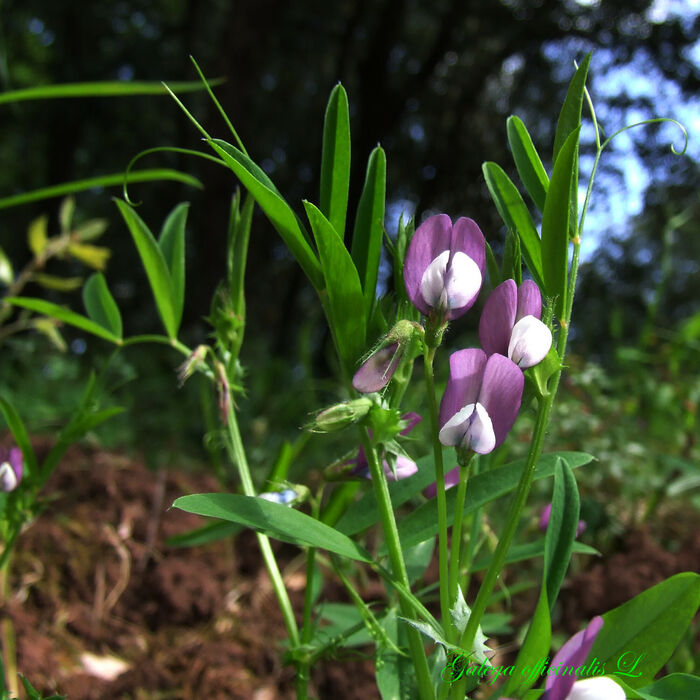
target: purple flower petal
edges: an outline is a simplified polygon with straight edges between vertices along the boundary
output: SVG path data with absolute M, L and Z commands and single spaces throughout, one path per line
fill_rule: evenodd
M 12 468 L 14 472 L 18 482 L 22 479 L 23 473 L 23 458 L 21 450 L 19 447 L 14 447 L 9 450 L 9 461 Z
M 517 294 L 517 309 L 515 322 L 528 315 L 531 315 L 538 319 L 541 319 L 542 302 L 540 290 L 534 281 L 530 280 L 526 280 L 518 287 Z
M 441 402 L 439 420 L 440 428 L 461 409 L 468 404 L 476 402 L 481 385 L 481 381 L 487 360 L 486 354 L 480 349 L 470 348 L 453 353 L 450 357 L 450 378 Z
M 463 304 L 456 306 L 451 305 L 448 318 L 452 320 L 464 314 L 476 301 L 482 283 L 485 266 L 485 239 L 476 222 L 469 218 L 461 217 L 453 225 L 450 249 L 450 265 L 452 265 L 457 253 L 462 253 L 474 262 L 480 273 L 480 278 L 476 280 L 474 267 L 461 265 L 460 274 L 466 274 L 469 270 L 469 274 L 475 276 L 468 282 L 463 282 L 463 289 L 474 289 L 473 296 L 469 293 Z
M 459 483 L 459 466 L 456 466 L 445 475 L 445 490 L 451 488 Z M 428 498 L 435 498 L 437 491 L 437 486 L 435 482 L 426 487 L 423 493 Z
M 487 355 L 498 354 L 507 355 L 511 332 L 515 322 L 518 299 L 518 290 L 514 280 L 508 279 L 496 287 L 489 297 L 482 312 L 479 327 L 479 337 L 482 346 Z
M 546 532 L 549 522 L 551 514 L 552 506 L 550 502 L 543 510 L 541 516 L 540 515 L 539 528 L 544 532 Z
M 359 393 L 373 393 L 381 390 L 388 384 L 400 361 L 402 355 L 398 351 L 399 343 L 394 343 L 373 353 L 362 365 L 355 374 L 353 378 L 353 386 Z
M 400 434 L 405 436 L 412 431 L 414 427 L 422 421 L 422 417 L 418 414 L 414 412 L 409 412 L 400 417 L 402 420 L 406 422 L 406 427 L 400 431 Z
M 509 359 L 499 354 L 494 354 L 489 357 L 484 370 L 483 379 L 478 400 L 483 405 L 491 419 L 496 440 L 494 448 L 502 444 L 516 419 L 521 403 L 524 384 L 524 376 L 521 370 Z
M 431 264 L 442 252 L 450 250 L 452 227 L 451 218 L 444 214 L 440 214 L 429 218 L 417 228 L 409 244 L 404 263 L 403 275 L 407 293 L 412 303 L 426 316 L 430 313 L 431 307 L 424 298 L 421 289 L 424 274 Z
M 409 477 L 416 473 L 418 470 L 417 464 L 412 460 L 401 455 L 397 455 L 396 462 L 396 475 L 395 475 L 386 459 L 383 460 L 383 467 L 388 481 L 401 480 Z
M 603 625 L 603 618 L 599 616 L 593 618 L 587 627 L 574 635 L 566 642 L 555 656 L 549 669 L 556 670 L 561 664 L 562 670 L 554 675 L 548 675 L 545 686 L 547 691 L 543 697 L 547 700 L 566 700 L 576 680 L 576 676 L 564 673 L 565 667 L 576 668 L 583 665 L 592 647 L 596 637 Z

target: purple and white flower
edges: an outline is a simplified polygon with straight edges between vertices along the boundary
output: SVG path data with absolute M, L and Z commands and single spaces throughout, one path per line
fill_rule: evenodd
M 541 320 L 542 304 L 540 290 L 532 280 L 526 280 L 518 288 L 514 280 L 508 279 L 496 287 L 485 304 L 479 326 L 479 335 L 482 347 L 489 356 L 496 353 L 506 356 L 523 369 L 531 367 L 542 361 L 549 351 L 552 343 L 552 332 Z
M 21 451 L 17 446 L 10 448 L 0 447 L 0 492 L 10 492 L 17 488 L 23 476 L 23 460 Z
M 587 627 L 576 634 L 565 643 L 553 659 L 545 686 L 545 691 L 539 700 L 625 700 L 626 695 L 622 688 L 609 677 L 598 676 L 576 680 L 577 675 L 581 673 L 594 642 L 603 624 L 603 618 L 597 615 Z
M 411 476 L 418 471 L 417 464 L 409 458 L 403 455 L 396 455 L 395 466 L 395 473 L 392 469 L 385 455 L 382 455 L 382 465 L 388 481 L 402 480 Z M 370 480 L 371 476 L 367 459 L 364 449 L 360 446 L 356 457 L 349 461 L 348 464 L 354 464 L 351 474 L 355 476 L 360 476 Z M 415 412 L 410 412 L 402 416 L 402 420 L 406 421 L 407 425 L 399 434 L 406 436 L 423 419 Z
M 406 291 L 412 303 L 426 316 L 438 316 L 440 320 L 452 320 L 464 314 L 475 302 L 482 284 L 485 262 L 485 240 L 477 224 L 472 219 L 461 217 L 453 225 L 449 216 L 441 214 L 430 217 L 417 228 L 410 242 L 405 259 L 403 272 Z
M 440 406 L 440 442 L 444 445 L 470 449 L 479 454 L 487 454 L 503 443 L 517 416 L 521 402 L 525 377 L 515 363 L 500 354 L 494 354 L 489 357 L 480 349 L 466 349 L 453 353 L 450 357 L 450 377 Z

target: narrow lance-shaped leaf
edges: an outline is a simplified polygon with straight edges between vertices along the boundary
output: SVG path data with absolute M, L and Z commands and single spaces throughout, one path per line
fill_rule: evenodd
M 7 302 L 19 307 L 26 308 L 49 317 L 62 321 L 94 335 L 119 345 L 121 342 L 121 338 L 97 323 L 64 307 L 39 299 L 24 297 L 7 297 L 3 301 Z
M 351 559 L 366 562 L 372 562 L 370 555 L 352 540 L 336 530 L 297 510 L 256 497 L 233 494 L 214 493 L 184 496 L 175 500 L 172 506 L 188 512 L 238 523 L 283 541 L 304 546 L 318 547 Z
M 511 116 L 507 121 L 507 138 L 512 151 L 517 171 L 524 186 L 529 195 L 539 210 L 543 211 L 549 180 L 547 173 L 535 148 L 531 138 L 523 122 L 516 116 Z
M 332 90 L 325 113 L 321 170 L 320 197 L 320 209 L 341 237 L 344 238 L 348 199 L 351 155 L 349 113 L 347 93 L 339 82 Z
M 101 326 L 118 337 L 122 338 L 122 321 L 120 312 L 116 303 L 108 288 L 105 278 L 101 273 L 95 273 L 88 279 L 83 288 L 83 301 L 89 317 Z
M 522 255 L 533 278 L 540 288 L 544 288 L 544 282 L 541 243 L 530 214 L 518 190 L 499 165 L 492 162 L 485 162 L 482 167 L 486 182 L 499 214 L 510 231 L 518 235 L 520 239 Z
M 157 307 L 169 338 L 175 338 L 177 334 L 177 321 L 174 297 L 168 267 L 161 251 L 149 228 L 130 206 L 122 200 L 115 200 L 133 238 L 149 281 Z
M 36 457 L 27 432 L 24 422 L 12 404 L 4 398 L 0 396 L 0 409 L 5 419 L 7 425 L 23 455 L 24 463 L 28 475 L 35 475 L 37 468 L 37 464 Z
M 357 210 L 352 241 L 352 256 L 362 284 L 366 318 L 370 318 L 375 299 L 383 233 L 386 192 L 386 158 L 383 149 L 377 146 L 370 155 L 363 189 Z
M 303 202 L 316 240 L 326 284 L 330 309 L 329 321 L 337 346 L 337 350 L 348 375 L 354 370 L 357 361 L 363 353 L 365 344 L 365 318 L 361 285 L 354 263 L 342 240 L 322 213 L 311 203 Z
M 562 320 L 566 307 L 568 264 L 569 227 L 571 212 L 571 199 L 578 196 L 577 184 L 574 180 L 574 173 L 578 173 L 578 148 L 579 128 L 569 135 L 555 163 L 544 207 L 542 225 L 542 266 L 545 293 L 555 299 L 555 314 Z
M 569 563 L 578 526 L 580 507 L 579 495 L 575 477 L 572 470 L 564 460 L 558 460 L 555 473 L 552 507 L 546 535 L 545 552 L 545 579 L 547 596 L 550 603 L 550 609 L 555 603 Z
M 604 624 L 589 654 L 589 659 L 596 657 L 601 665 L 605 664 L 606 672 L 618 674 L 631 688 L 639 688 L 651 682 L 656 674 L 667 661 L 685 634 L 700 604 L 700 575 L 690 572 L 678 574 L 643 592 L 631 600 L 603 615 Z
M 574 75 L 569 85 L 566 97 L 559 115 L 554 143 L 553 156 L 553 163 L 557 161 L 560 152 L 571 133 L 580 127 L 582 107 L 586 80 L 592 53 L 588 53 Z
M 244 187 L 249 191 L 290 250 L 317 291 L 323 291 L 323 277 L 319 262 L 307 239 L 307 235 L 293 211 L 267 176 L 252 160 L 232 145 L 220 140 L 211 140 L 210 144 L 231 169 Z
M 159 248 L 164 258 L 169 271 L 172 290 L 176 329 L 179 328 L 183 313 L 185 293 L 185 228 L 189 203 L 181 203 L 173 209 L 164 222 L 158 241 Z

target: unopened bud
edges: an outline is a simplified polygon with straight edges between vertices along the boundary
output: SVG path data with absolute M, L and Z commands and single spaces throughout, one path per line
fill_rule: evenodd
M 335 431 L 357 422 L 366 416 L 373 404 L 371 400 L 367 398 L 360 398 L 334 405 L 321 411 L 307 428 L 312 432 L 326 433 Z
M 13 447 L 8 450 L 5 448 L 0 448 L 0 491 L 5 492 L 9 492 L 15 490 L 21 481 L 23 474 L 23 460 L 21 450 L 17 447 Z

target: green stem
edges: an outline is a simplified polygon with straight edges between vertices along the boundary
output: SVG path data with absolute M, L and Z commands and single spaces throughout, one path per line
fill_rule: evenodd
M 1 623 L 1 629 L 2 651 L 6 686 L 11 696 L 18 697 L 16 642 L 15 630 L 11 617 L 6 612 Z M 6 611 L 10 592 L 9 581 L 9 574 L 12 556 L 8 555 L 5 559 L 0 570 L 0 598 Z
M 452 530 L 452 535 L 449 568 L 449 592 L 450 600 L 453 601 L 457 600 L 460 571 L 460 551 L 462 536 L 462 528 L 464 517 L 464 507 L 471 460 L 473 454 L 472 452 L 466 463 L 459 466 L 459 482 L 457 487 L 457 491 L 455 505 L 455 515 Z
M 256 533 L 261 552 L 279 604 L 292 648 L 297 647 L 300 642 L 299 632 L 289 597 L 273 552 L 268 537 L 260 533 Z M 230 437 L 231 456 L 237 468 L 244 494 L 248 496 L 257 496 L 255 490 L 240 433 L 235 413 L 232 409 L 228 414 L 227 424 Z
M 304 600 L 303 621 L 301 635 L 301 644 L 305 646 L 311 643 L 312 634 L 313 583 L 315 572 L 316 547 L 308 547 L 306 554 L 306 584 Z M 297 700 L 306 700 L 310 675 L 311 657 L 304 656 L 304 660 L 298 663 L 297 673 L 298 679 L 297 685 L 298 695 Z M 315 519 L 319 520 L 321 494 L 313 500 L 311 516 Z
M 434 378 L 433 364 L 436 348 L 426 344 L 424 359 L 424 370 L 431 425 L 431 431 L 436 478 L 436 497 L 438 516 L 438 545 L 440 592 L 440 602 L 442 622 L 449 642 L 454 637 L 450 613 L 450 599 L 448 562 L 446 500 L 442 446 L 439 440 L 439 420 Z
M 385 540 L 393 573 L 401 584 L 410 590 L 410 585 L 400 543 L 386 478 L 366 427 L 360 427 L 361 444 L 367 458 Z M 411 626 L 407 626 L 407 634 L 417 680 L 420 700 L 436 700 L 425 652 L 420 633 Z M 410 618 L 412 614 L 411 606 L 400 599 L 401 612 L 404 617 Z

